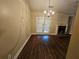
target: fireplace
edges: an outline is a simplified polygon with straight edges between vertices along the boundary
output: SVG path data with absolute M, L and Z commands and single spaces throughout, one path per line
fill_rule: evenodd
M 58 26 L 58 34 L 65 34 L 66 26 Z

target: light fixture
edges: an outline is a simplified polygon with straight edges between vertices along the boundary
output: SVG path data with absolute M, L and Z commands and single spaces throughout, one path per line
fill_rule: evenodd
M 44 10 L 44 15 L 48 16 L 49 17 L 55 14 L 54 9 L 53 11 L 53 6 L 50 5 L 50 0 L 49 1 L 48 9 L 46 10 Z

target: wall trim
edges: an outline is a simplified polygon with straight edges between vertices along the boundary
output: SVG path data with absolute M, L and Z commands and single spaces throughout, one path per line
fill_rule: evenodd
M 32 33 L 32 35 L 38 35 L 36 34 L 45 35 L 43 34 L 52 35 L 58 35 L 55 33 Z
M 26 41 L 24 43 L 21 47 L 17 52 L 13 58 L 13 59 L 17 59 L 17 58 L 24 47 L 30 38 L 32 34 L 30 34 Z

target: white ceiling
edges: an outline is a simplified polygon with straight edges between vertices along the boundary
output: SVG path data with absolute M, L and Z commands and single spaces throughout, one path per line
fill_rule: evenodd
M 76 4 L 77 0 L 50 0 L 51 3 L 50 3 L 53 7 L 54 5 L 54 10 L 57 12 L 61 12 L 71 14 L 75 14 L 76 9 L 77 5 L 77 2 Z M 49 0 L 29 0 L 30 7 L 32 11 L 42 11 L 46 9 L 47 9 Z

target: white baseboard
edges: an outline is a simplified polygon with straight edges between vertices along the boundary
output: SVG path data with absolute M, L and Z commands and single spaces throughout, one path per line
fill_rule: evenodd
M 18 56 L 24 47 L 28 41 L 32 34 L 27 38 L 27 39 L 22 46 L 17 52 L 13 58 L 13 59 L 17 59 Z
M 58 35 L 55 33 L 32 33 L 32 35 L 40 34 L 41 35 L 45 34 L 50 35 Z

